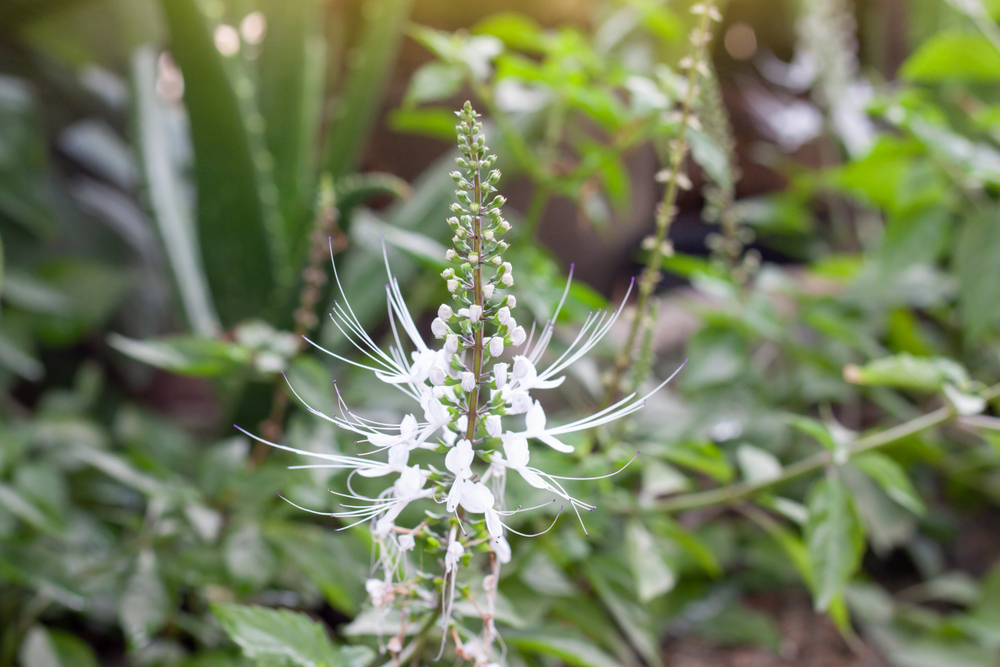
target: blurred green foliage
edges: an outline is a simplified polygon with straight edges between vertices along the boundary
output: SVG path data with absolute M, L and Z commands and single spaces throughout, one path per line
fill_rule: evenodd
M 317 243 L 325 196 L 334 202 L 339 276 L 361 322 L 384 334 L 382 242 L 412 305 L 433 310 L 444 294 L 438 273 L 452 192 L 451 154 L 429 165 L 411 185 L 390 174 L 359 173 L 402 40 L 409 35 L 434 57 L 416 70 L 389 122 L 397 130 L 450 138 L 454 102 L 469 93 L 485 104 L 504 173 L 522 172 L 536 190 L 510 259 L 518 268 L 521 303 L 543 321 L 562 292 L 563 274 L 553 255 L 532 242 L 550 198 L 563 197 L 608 234 L 633 204 L 628 155 L 651 144 L 663 160 L 675 137 L 680 80 L 674 70 L 691 19 L 678 8 L 639 0 L 598 6 L 588 27 L 543 28 L 526 16 L 501 12 L 457 33 L 410 25 L 407 0 L 368 0 L 360 7 L 309 0 L 4 0 L 0 12 L 0 665 L 368 665 L 381 647 L 364 591 L 371 546 L 364 531 L 335 532 L 336 523 L 297 512 L 276 497 L 322 507 L 339 481 L 321 471 L 287 471 L 298 459 L 282 453 L 256 454 L 229 424 L 254 429 L 284 397 L 281 370 L 311 404 L 334 406 L 334 378 L 351 404 L 403 413 L 341 363 L 300 347 L 295 313 Z M 576 488 L 597 505 L 586 536 L 569 520 L 537 539 L 514 541 L 514 560 L 504 571 L 497 617 L 511 665 L 661 665 L 663 638 L 696 635 L 720 645 L 754 643 L 778 651 L 781 638 L 772 616 L 747 605 L 751 593 L 804 585 L 850 643 L 864 639 L 895 665 L 995 665 L 1000 655 L 1000 573 L 996 540 L 974 573 L 953 557 L 972 516 L 995 523 L 1000 490 L 997 382 L 1000 378 L 1000 59 L 993 20 L 970 5 L 913 2 L 915 17 L 937 16 L 947 32 L 922 31 L 892 85 L 878 87 L 867 111 L 879 127 L 867 152 L 845 151 L 829 104 L 820 143 L 845 157 L 811 170 L 783 155 L 770 163 L 790 184 L 773 195 L 718 202 L 713 251 L 706 256 L 674 254 L 661 267 L 691 285 L 660 300 L 659 313 L 691 313 L 683 344 L 637 360 L 657 375 L 689 358 L 671 393 L 656 397 L 626 430 L 580 440 L 570 461 L 538 451 L 547 469 L 569 476 L 604 475 L 643 451 L 620 475 Z M 721 190 L 740 182 L 726 127 L 709 127 L 711 99 L 706 95 L 691 141 L 694 176 Z M 279 424 L 288 444 L 315 451 L 353 454 L 353 444 L 294 406 Z M 565 387 L 563 412 L 601 401 L 600 368 L 580 364 Z M 576 283 L 564 312 L 570 327 L 606 300 Z M 327 324 L 315 335 L 326 348 L 345 353 L 337 330 Z M 366 206 L 375 194 L 401 199 L 377 211 Z M 524 520 L 526 532 L 545 528 L 552 513 Z M 759 250 L 780 252 L 790 263 L 760 262 Z M 526 489 L 514 490 L 526 507 L 539 501 Z M 266 36 L 255 32 L 254 11 L 266 19 Z M 901 559 L 906 575 L 884 576 Z M 456 614 L 477 617 L 469 601 Z

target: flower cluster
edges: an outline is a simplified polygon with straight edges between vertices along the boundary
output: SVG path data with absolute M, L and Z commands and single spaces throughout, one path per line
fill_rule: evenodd
M 534 392 L 562 385 L 564 370 L 591 350 L 614 324 L 622 310 L 591 313 L 568 348 L 546 364 L 542 363 L 553 334 L 553 324 L 569 290 L 568 286 L 552 318 L 534 338 L 515 320 L 516 297 L 506 292 L 514 283 L 513 267 L 502 258 L 509 245 L 501 239 L 510 228 L 501 211 L 505 199 L 495 190 L 500 176 L 487 149 L 479 117 L 468 102 L 458 114 L 459 171 L 453 173 L 458 196 L 448 223 L 455 233 L 446 257 L 453 266 L 442 273 L 455 302 L 441 305 L 430 328 L 441 347 L 431 348 L 420 335 L 386 259 L 388 315 L 394 344 L 386 352 L 365 331 L 346 300 L 337 303 L 330 316 L 336 326 L 367 359 L 362 363 L 323 349 L 341 361 L 372 371 L 379 380 L 411 397 L 420 408 L 397 423 L 374 422 L 351 411 L 338 393 L 339 414 L 327 414 L 307 405 L 308 411 L 356 435 L 372 449 L 358 456 L 318 454 L 275 443 L 266 443 L 321 461 L 304 466 L 348 469 L 348 493 L 336 512 L 308 511 L 343 519 L 346 527 L 368 522 L 378 546 L 377 576 L 366 583 L 371 600 L 376 609 L 402 608 L 413 617 L 419 612 L 441 618 L 442 648 L 450 630 L 456 641 L 456 653 L 478 666 L 494 663 L 492 612 L 485 610 L 483 635 L 463 640 L 453 623 L 452 610 L 458 571 L 478 548 L 491 550 L 491 572 L 483 584 L 491 607 L 501 565 L 510 561 L 507 518 L 524 508 L 507 510 L 503 496 L 509 471 L 577 511 L 594 507 L 568 495 L 561 478 L 531 466 L 530 441 L 567 453 L 574 449 L 562 439 L 569 433 L 591 429 L 641 409 L 645 398 L 633 394 L 601 411 L 568 424 L 551 425 Z M 424 553 L 436 554 L 440 573 L 413 572 L 407 556 L 419 546 Z M 374 498 L 354 491 L 350 481 L 353 477 L 395 479 Z M 425 518 L 414 526 L 396 525 L 406 507 L 419 501 L 425 502 Z M 403 633 L 386 644 L 393 654 L 402 650 Z

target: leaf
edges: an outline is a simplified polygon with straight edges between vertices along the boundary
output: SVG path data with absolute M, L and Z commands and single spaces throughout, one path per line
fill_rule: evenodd
M 875 360 L 863 366 L 848 365 L 844 367 L 844 378 L 854 384 L 880 386 L 888 386 L 905 389 L 939 391 L 947 381 L 962 386 L 967 385 L 969 381 L 968 374 L 962 366 L 950 359 L 938 357 L 916 357 L 906 352 Z
M 775 456 L 769 452 L 749 444 L 742 444 L 737 448 L 736 457 L 744 479 L 752 483 L 765 482 L 778 478 L 782 472 L 782 465 Z
M 920 497 L 903 468 L 891 458 L 879 452 L 871 452 L 855 457 L 852 461 L 853 465 L 872 478 L 883 490 L 887 495 L 900 505 L 918 516 L 922 516 L 926 511 L 926 507 Z
M 905 61 L 900 72 L 903 77 L 912 81 L 926 83 L 936 83 L 950 80 L 977 81 L 995 81 L 1000 79 L 1000 52 L 984 37 L 978 34 L 953 31 L 949 31 L 936 34 L 923 42 L 914 54 Z
M 352 225 L 352 238 L 360 245 L 366 246 L 371 252 L 380 254 L 383 242 L 398 249 L 425 264 L 437 269 L 442 269 L 450 265 L 445 258 L 445 247 L 437 241 L 417 232 L 398 229 L 382 221 L 366 208 L 358 212 Z
M 314 358 L 306 355 L 299 355 L 292 363 L 287 373 L 287 385 L 294 389 L 297 393 L 308 406 L 329 414 L 335 409 L 336 405 L 333 394 L 333 383 L 327 368 Z M 290 395 L 290 399 L 294 399 L 294 395 Z
M 120 621 L 130 645 L 135 648 L 141 648 L 147 645 L 152 637 L 165 625 L 169 611 L 169 597 L 157 571 L 155 556 L 152 551 L 143 550 L 137 558 L 135 568 L 119 601 L 118 612 Z
M 0 482 L 0 507 L 32 526 L 46 533 L 55 534 L 58 530 L 49 517 L 41 510 L 8 485 Z
M 19 664 L 23 667 L 62 667 L 63 663 L 46 629 L 40 625 L 35 625 L 27 633 L 22 643 L 19 653 Z
M 697 163 L 711 179 L 714 183 L 723 188 L 730 188 L 733 184 L 733 177 L 729 156 L 723 148 L 709 133 L 688 126 L 686 136 L 691 149 L 691 155 Z
M 206 257 L 205 270 L 222 324 L 227 327 L 247 318 L 260 315 L 272 301 L 281 274 L 288 271 L 285 243 L 282 232 L 268 218 L 268 206 L 275 207 L 277 202 L 265 203 L 255 159 L 268 160 L 257 151 L 243 115 L 241 102 L 229 78 L 223 58 L 216 48 L 208 22 L 194 0 L 161 0 L 171 37 L 171 52 L 184 76 L 184 100 L 190 121 L 197 191 L 197 229 L 200 245 Z M 252 83 L 245 77 L 240 79 L 241 92 L 253 94 Z M 262 142 L 263 127 L 255 127 L 258 143 Z
M 256 5 L 267 19 L 267 31 L 257 62 L 258 82 L 258 106 L 265 123 L 264 137 L 268 151 L 273 159 L 273 180 L 277 188 L 282 221 L 289 244 L 292 266 L 299 266 L 308 245 L 315 203 L 316 173 L 319 163 L 319 141 L 322 118 L 327 61 L 327 47 L 324 36 L 325 4 L 319 0 L 263 0 Z
M 1000 254 L 1000 218 L 994 214 L 988 218 L 972 217 L 964 222 L 954 252 L 953 261 L 959 280 L 959 310 L 968 342 L 975 342 L 985 337 L 991 330 L 995 331 L 1000 314 L 1000 300 L 997 296 L 997 286 L 1000 282 L 1000 262 L 996 261 Z
M 662 662 L 659 644 L 651 619 L 646 609 L 619 595 L 604 574 L 610 570 L 604 562 L 594 559 L 587 563 L 586 570 L 587 579 L 598 595 L 602 603 L 611 613 L 616 623 L 640 655 L 653 667 L 662 667 Z
M 575 586 L 544 551 L 537 551 L 520 570 L 519 579 L 532 589 L 547 596 L 569 596 L 578 592 Z
M 323 625 L 300 613 L 284 610 L 233 604 L 214 604 L 212 610 L 231 639 L 240 646 L 246 656 L 252 659 L 278 661 L 302 667 L 349 667 L 369 661 L 375 655 L 369 650 L 365 656 L 356 655 L 349 657 L 330 640 Z M 352 647 L 355 652 L 362 647 Z
M 203 336 L 215 336 L 219 331 L 220 325 L 209 288 L 197 235 L 184 192 L 185 185 L 171 155 L 170 136 L 167 125 L 166 112 L 156 92 L 157 54 L 151 47 L 145 46 L 136 50 L 132 58 L 132 76 L 139 136 L 138 144 L 144 176 L 155 221 L 167 255 L 189 326 L 196 333 Z
M 248 364 L 250 359 L 249 351 L 244 346 L 220 340 L 190 336 L 174 336 L 142 341 L 132 339 L 113 333 L 108 336 L 108 343 L 118 351 L 132 358 L 155 367 L 175 373 L 200 377 L 216 377 L 230 375 L 238 372 Z
M 812 437 L 830 451 L 837 451 L 838 445 L 830 431 L 825 424 L 813 419 L 799 415 L 792 414 L 786 417 L 789 424 L 796 429 Z
M 455 116 L 451 110 L 438 107 L 413 109 L 405 108 L 398 108 L 391 111 L 388 117 L 388 126 L 395 132 L 416 134 L 449 141 L 454 139 Z
M 653 538 L 639 519 L 633 519 L 628 522 L 625 530 L 626 550 L 640 601 L 647 602 L 673 589 L 676 583 L 676 575 L 663 560 Z
M 325 168 L 336 180 L 356 170 L 364 144 L 378 115 L 379 107 L 409 16 L 412 0 L 373 0 L 364 4 L 365 22 L 357 47 L 351 52 L 349 78 L 333 119 L 324 162 Z
M 405 105 L 416 105 L 428 102 L 435 102 L 443 100 L 457 93 L 463 81 L 463 72 L 455 66 L 445 63 L 432 61 L 421 66 L 412 76 L 404 100 Z
M 734 473 L 732 466 L 726 459 L 723 453 L 711 441 L 684 441 L 670 444 L 661 451 L 657 452 L 659 456 L 679 465 L 704 473 L 720 483 L 727 483 L 732 480 Z
M 507 632 L 504 636 L 504 640 L 522 651 L 552 656 L 570 665 L 578 667 L 621 667 L 618 662 L 602 650 L 581 637 L 573 635 L 551 634 L 545 633 L 523 634 Z
M 863 530 L 855 508 L 843 481 L 836 476 L 816 482 L 808 497 L 809 518 L 805 531 L 805 539 L 813 572 L 813 591 L 815 608 L 819 611 L 826 611 L 834 600 L 841 595 L 845 586 L 859 566 L 865 543 Z
M 263 586 L 270 579 L 277 563 L 273 553 L 262 537 L 259 527 L 253 523 L 248 523 L 227 537 L 224 549 L 225 562 L 230 575 L 236 580 L 257 587 Z

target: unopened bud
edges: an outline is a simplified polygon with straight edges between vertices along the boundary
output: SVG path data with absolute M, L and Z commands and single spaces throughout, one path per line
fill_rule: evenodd
M 485 231 L 484 231 L 482 236 L 486 241 L 490 241 L 494 238 L 494 234 L 492 230 L 487 230 Z
M 502 355 L 504 348 L 504 340 L 501 336 L 496 336 L 491 338 L 488 347 L 490 355 L 496 357 Z
M 467 371 L 462 373 L 461 382 L 462 389 L 466 392 L 472 392 L 476 385 L 475 379 L 475 375 L 471 372 Z
M 446 322 L 452 318 L 453 314 L 452 308 L 447 304 L 441 304 L 438 310 L 438 317 Z
M 446 250 L 445 256 L 446 260 L 450 261 L 454 261 L 457 257 L 457 253 L 454 249 L 450 248 Z
M 431 331 L 436 338 L 442 338 L 448 334 L 450 330 L 446 323 L 439 317 L 434 319 L 431 325 Z
M 458 288 L 458 281 L 454 279 L 449 279 L 447 282 L 447 288 L 450 293 L 456 292 Z
M 508 363 L 496 363 L 493 368 L 493 375 L 497 390 L 501 388 L 507 383 L 508 369 Z
M 514 282 L 513 278 L 512 273 L 508 272 L 503 274 L 500 280 L 501 284 L 506 287 L 510 287 Z
M 527 336 L 525 331 L 522 326 L 517 326 L 511 334 L 511 341 L 513 346 L 519 346 L 525 342 Z
M 516 297 L 512 294 L 507 296 L 506 301 L 507 306 L 512 309 L 516 307 Z
M 488 300 L 491 299 L 494 292 L 495 287 L 492 283 L 488 283 L 483 286 L 483 290 L 484 298 Z
M 499 266 L 502 262 L 502 258 L 498 255 L 492 258 L 491 263 L 495 266 Z
M 468 255 L 468 262 L 474 266 L 478 264 L 479 262 L 479 255 L 474 253 Z
M 479 323 L 482 315 L 482 306 L 476 304 L 472 304 L 469 309 L 469 318 L 472 323 L 475 324 Z
M 505 325 L 510 319 L 511 315 L 509 307 L 505 306 L 499 309 L 497 313 L 497 320 L 501 325 Z
M 457 353 L 459 342 L 457 334 L 448 334 L 445 339 L 444 352 L 450 357 Z
M 429 373 L 429 379 L 432 385 L 437 386 L 443 385 L 446 379 L 446 372 L 439 366 L 433 366 Z
M 485 424 L 486 430 L 489 435 L 494 438 L 500 437 L 502 430 L 501 417 L 498 415 L 489 415 L 486 419 Z

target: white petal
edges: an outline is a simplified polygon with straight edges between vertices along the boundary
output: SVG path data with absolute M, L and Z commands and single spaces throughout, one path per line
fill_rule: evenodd
M 502 536 L 502 525 L 498 513 L 491 507 L 485 511 L 485 518 L 487 529 L 490 535 L 495 538 L 498 538 Z
M 526 432 L 532 434 L 544 432 L 546 423 L 546 416 L 540 402 L 536 400 L 525 416 Z
M 574 451 L 574 447 L 563 443 L 553 436 L 546 433 L 540 433 L 533 436 L 545 444 L 558 451 L 565 453 L 571 453 Z
M 516 469 L 522 468 L 528 464 L 529 460 L 529 450 L 527 441 L 524 436 L 510 432 L 503 435 L 503 448 L 509 467 Z

